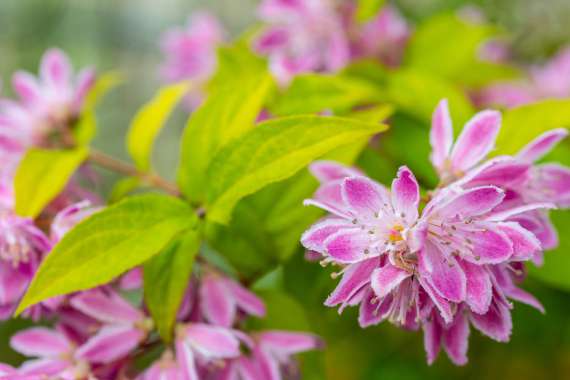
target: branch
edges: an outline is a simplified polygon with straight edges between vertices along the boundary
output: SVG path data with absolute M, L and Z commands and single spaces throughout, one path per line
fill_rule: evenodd
M 145 183 L 161 189 L 172 195 L 179 196 L 180 194 L 178 187 L 174 184 L 157 175 L 157 174 L 141 172 L 134 166 L 128 163 L 108 155 L 95 149 L 91 149 L 88 160 L 93 163 L 104 168 L 127 176 L 136 177 Z

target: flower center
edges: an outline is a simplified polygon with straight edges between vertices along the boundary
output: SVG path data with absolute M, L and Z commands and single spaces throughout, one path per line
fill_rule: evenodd
M 404 240 L 403 235 L 402 237 L 402 232 L 404 229 L 404 227 L 398 224 L 395 224 L 389 232 L 389 234 L 388 238 L 390 242 L 395 243 Z

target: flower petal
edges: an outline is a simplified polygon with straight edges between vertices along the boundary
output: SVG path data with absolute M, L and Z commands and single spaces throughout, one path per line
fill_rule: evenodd
M 363 176 L 362 172 L 355 168 L 348 167 L 333 161 L 321 160 L 322 161 L 317 161 L 309 165 L 309 170 L 314 177 L 322 183 L 325 183 L 334 180 L 344 179 L 346 177 Z
M 177 339 L 176 344 L 176 362 L 180 365 L 184 380 L 200 380 L 196 367 L 195 358 L 190 345 L 183 341 Z
M 327 238 L 324 243 L 326 249 L 326 253 L 330 258 L 339 263 L 354 263 L 365 259 L 374 252 L 369 251 L 370 241 L 369 234 L 357 229 L 344 229 L 346 230 L 341 230 Z
M 543 157 L 548 153 L 562 140 L 568 136 L 568 131 L 564 127 L 559 129 L 555 129 L 544 133 L 528 144 L 517 154 L 517 158 L 530 163 L 537 161 Z
M 543 306 L 534 296 L 527 292 L 517 287 L 512 288 L 507 290 L 506 294 L 508 297 L 533 307 L 539 311 L 544 314 L 545 310 Z
M 45 54 L 42 59 L 40 70 L 40 74 L 43 81 L 50 85 L 60 88 L 64 88 L 70 84 L 72 68 L 68 58 L 63 51 L 56 49 L 50 49 Z
M 323 347 L 323 342 L 316 336 L 309 334 L 273 330 L 261 333 L 258 337 L 260 346 L 265 350 L 275 353 L 279 357 L 287 356 L 311 350 L 318 349 Z
M 86 314 L 102 322 L 113 324 L 128 323 L 133 323 L 139 321 L 144 318 L 141 312 L 132 306 L 116 293 L 106 294 L 100 290 L 93 290 L 91 291 L 83 292 L 72 298 L 70 302 L 73 307 Z
M 236 305 L 235 300 L 230 293 L 221 277 L 216 274 L 209 274 L 203 279 L 200 289 L 200 295 L 201 309 L 207 321 L 215 325 L 225 327 L 229 327 L 233 324 L 236 314 Z
M 495 141 L 500 128 L 501 120 L 501 115 L 499 112 L 486 110 L 478 113 L 465 125 L 452 151 L 451 155 L 452 167 L 454 171 L 464 172 L 474 166 L 485 157 L 494 147 Z
M 470 319 L 474 326 L 480 331 L 491 338 L 500 342 L 507 342 L 510 337 L 512 329 L 512 323 L 510 311 L 502 302 L 493 302 L 487 313 L 482 315 L 476 314 L 471 314 Z
M 382 320 L 386 318 L 386 314 L 389 310 L 393 301 L 393 297 L 390 295 L 379 301 L 374 291 L 370 288 L 368 288 L 365 295 L 360 304 L 358 321 L 361 328 L 365 328 L 370 326 L 379 324 Z
M 494 186 L 483 186 L 463 191 L 439 207 L 434 208 L 432 212 L 435 211 L 443 218 L 453 218 L 457 216 L 463 219 L 484 214 L 490 211 L 502 202 L 506 193 L 499 188 Z
M 466 278 L 464 272 L 452 256 L 445 256 L 441 250 L 431 242 L 427 241 L 418 256 L 420 275 L 426 278 L 436 291 L 440 295 L 450 301 L 455 302 L 460 302 L 465 300 L 466 292 Z
M 236 302 L 239 308 L 247 313 L 247 314 L 252 315 L 259 317 L 263 317 L 266 313 L 266 309 L 264 304 L 262 300 L 255 294 L 234 281 L 226 278 L 226 285 L 230 291 Z
M 411 273 L 396 267 L 388 263 L 383 267 L 375 269 L 371 276 L 371 286 L 377 297 L 381 299 L 385 297 L 400 285 L 402 281 L 411 276 Z
M 432 149 L 431 157 L 431 161 L 435 168 L 442 171 L 450 153 L 453 142 L 453 128 L 448 105 L 447 99 L 442 99 L 433 114 L 430 135 L 430 141 Z
M 10 342 L 11 347 L 18 352 L 27 356 L 38 357 L 55 358 L 62 354 L 68 353 L 71 349 L 71 344 L 61 333 L 42 327 L 28 329 L 15 334 L 11 339 Z
M 362 262 L 350 265 L 345 271 L 340 282 L 332 293 L 325 302 L 325 305 L 331 307 L 339 304 L 348 302 L 357 292 L 370 282 L 370 277 L 375 268 L 379 265 L 379 261 L 376 257 Z
M 483 224 L 481 230 L 470 233 L 466 239 L 468 243 L 472 246 L 472 255 L 467 255 L 463 257 L 463 259 L 479 265 L 484 264 L 497 264 L 507 260 L 513 255 L 513 244 L 507 234 L 496 228 L 496 225 L 492 224 L 486 225 Z
M 441 348 L 442 333 L 442 328 L 438 321 L 437 322 L 437 317 L 433 316 L 423 323 L 424 341 L 424 346 L 427 356 L 427 361 L 430 366 L 436 360 Z
M 37 380 L 44 379 L 44 376 L 51 376 L 59 374 L 70 366 L 70 362 L 60 359 L 40 359 L 36 360 L 30 360 L 25 362 L 20 366 L 19 370 L 19 374 L 25 376 L 29 375 L 38 376 L 40 377 L 31 377 L 33 378 L 24 377 L 21 379 L 15 378 L 18 380 Z M 9 379 L 13 379 L 11 376 Z
M 515 222 L 506 222 L 498 224 L 499 229 L 506 234 L 513 244 L 513 251 L 512 260 L 520 260 L 524 261 L 532 259 L 536 253 L 542 250 L 541 244 L 537 237 L 531 232 L 524 228 L 519 224 Z
M 76 357 L 84 359 L 92 363 L 96 363 L 107 364 L 124 357 L 137 347 L 144 337 L 145 334 L 139 329 L 128 326 L 104 326 L 97 334 L 92 337 L 76 351 Z
M 418 219 L 418 209 L 420 198 L 419 186 L 412 172 L 406 167 L 404 166 L 399 169 L 396 179 L 392 182 L 392 204 L 397 215 L 407 221 L 408 225 L 410 225 Z
M 190 344 L 194 351 L 200 354 L 207 359 L 218 359 L 236 357 L 240 355 L 239 346 L 239 341 L 235 335 L 230 330 L 199 323 L 192 323 L 185 328 L 185 337 Z
M 459 262 L 466 276 L 467 281 L 466 294 L 466 302 L 472 311 L 478 314 L 483 314 L 487 312 L 492 300 L 492 282 L 490 276 L 484 267 L 467 262 L 461 259 Z
M 543 197 L 537 201 L 545 201 L 552 202 L 559 206 L 565 208 L 570 207 L 570 168 L 555 164 L 545 164 L 537 167 L 537 177 L 537 181 L 543 190 Z
M 469 333 L 470 333 L 469 324 L 466 315 L 460 311 L 456 315 L 454 321 L 449 325 L 445 327 L 443 338 L 443 342 L 444 348 L 452 362 L 457 365 L 465 365 L 468 361 L 467 356 Z
M 15 73 L 12 80 L 12 84 L 15 92 L 17 92 L 20 98 L 24 103 L 29 104 L 33 104 L 39 100 L 41 96 L 41 91 L 38 82 L 34 76 L 27 72 L 20 71 L 20 72 Z
M 316 223 L 307 230 L 301 237 L 301 243 L 306 249 L 322 253 L 325 251 L 324 241 L 330 236 L 341 230 L 353 227 L 346 219 L 329 218 Z
M 430 284 L 421 276 L 416 277 L 422 288 L 429 297 L 429 300 L 435 305 L 438 310 L 440 315 L 446 323 L 450 323 L 453 319 L 453 315 L 451 307 L 447 300 L 440 296 Z
M 341 187 L 341 196 L 346 205 L 353 213 L 357 219 L 361 217 L 368 219 L 373 219 L 376 212 L 377 214 L 386 202 L 387 196 L 386 190 L 380 185 L 372 180 L 365 177 L 348 177 L 343 180 Z

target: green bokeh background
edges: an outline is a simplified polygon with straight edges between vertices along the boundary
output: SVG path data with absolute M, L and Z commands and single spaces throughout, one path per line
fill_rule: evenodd
M 363 330 L 357 327 L 355 310 L 349 310 L 339 317 L 335 311 L 321 306 L 314 300 L 323 300 L 332 289 L 333 283 L 318 265 L 305 262 L 300 252 L 286 266 L 284 272 L 284 286 L 301 304 L 310 327 L 328 339 L 327 355 L 313 354 L 303 357 L 307 367 L 306 378 L 339 380 L 469 379 L 570 379 L 570 294 L 529 278 L 526 288 L 535 294 L 544 304 L 548 314 L 543 315 L 524 305 L 517 305 L 513 313 L 514 331 L 510 344 L 498 344 L 472 330 L 468 366 L 456 368 L 442 355 L 433 367 L 426 366 L 421 334 L 402 331 L 388 324 Z M 130 119 L 138 107 L 149 98 L 158 85 L 157 66 L 161 59 L 157 44 L 160 33 L 169 26 L 184 23 L 188 15 L 196 9 L 208 9 L 220 16 L 231 33 L 240 33 L 254 18 L 255 0 L 66 0 L 0 0 L 0 75 L 7 93 L 11 73 L 18 68 L 35 71 L 44 49 L 55 46 L 63 48 L 70 54 L 76 67 L 93 64 L 101 71 L 118 69 L 127 74 L 126 84 L 111 93 L 101 105 L 99 115 L 99 132 L 94 146 L 119 157 L 125 157 L 124 136 Z M 570 0 L 484 0 L 472 2 L 461 0 L 398 0 L 398 4 L 406 16 L 416 22 L 442 11 L 475 5 L 481 8 L 490 20 L 504 27 L 511 35 L 517 57 L 522 61 L 540 61 L 570 41 Z M 166 177 L 173 177 L 177 159 L 176 147 L 185 117 L 181 114 L 169 122 L 169 128 L 161 135 L 155 158 L 158 170 Z M 18 321 L 0 325 L 0 361 L 20 360 L 8 347 L 7 341 L 11 331 L 24 323 Z M 115 178 L 107 175 L 102 190 L 107 190 Z M 288 318 L 295 319 L 302 310 L 291 310 Z

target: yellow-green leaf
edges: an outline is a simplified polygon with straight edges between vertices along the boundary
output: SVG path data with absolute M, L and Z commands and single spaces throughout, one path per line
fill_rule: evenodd
M 207 214 L 209 219 L 221 223 L 227 223 L 237 201 L 249 194 L 253 193 L 271 183 L 288 178 L 312 161 L 338 147 L 345 146 L 386 129 L 385 125 L 378 123 L 369 123 L 353 119 L 310 115 L 312 116 L 297 116 L 270 120 L 260 124 L 246 135 L 230 144 L 216 155 L 208 170 L 207 184 L 208 200 Z
M 92 215 L 66 234 L 63 238 L 43 261 L 19 307 L 17 313 L 21 312 L 32 305 L 49 298 L 91 288 L 107 283 L 131 268 L 141 264 L 159 252 L 178 234 L 195 226 L 197 219 L 192 209 L 185 203 L 173 197 L 155 194 L 147 194 L 129 198 Z
M 152 316 L 159 333 L 164 341 L 168 343 L 172 338 L 174 323 L 184 295 L 188 287 L 194 261 L 199 250 L 200 242 L 199 233 L 195 230 L 191 230 L 173 242 L 162 252 L 144 264 L 144 294 L 145 302 Z
M 16 203 L 15 207 L 16 213 L 22 216 L 34 218 L 39 215 L 44 208 L 63 190 L 71 177 L 87 157 L 89 151 L 85 148 L 77 148 L 68 150 L 52 150 L 32 149 L 28 151 L 22 160 L 17 170 L 14 183 Z
M 151 158 L 154 141 L 170 115 L 180 100 L 188 90 L 190 84 L 186 83 L 178 83 L 160 89 L 156 95 L 138 111 L 131 124 L 127 137 L 127 149 L 138 169 L 142 171 L 148 171 L 151 166 Z

